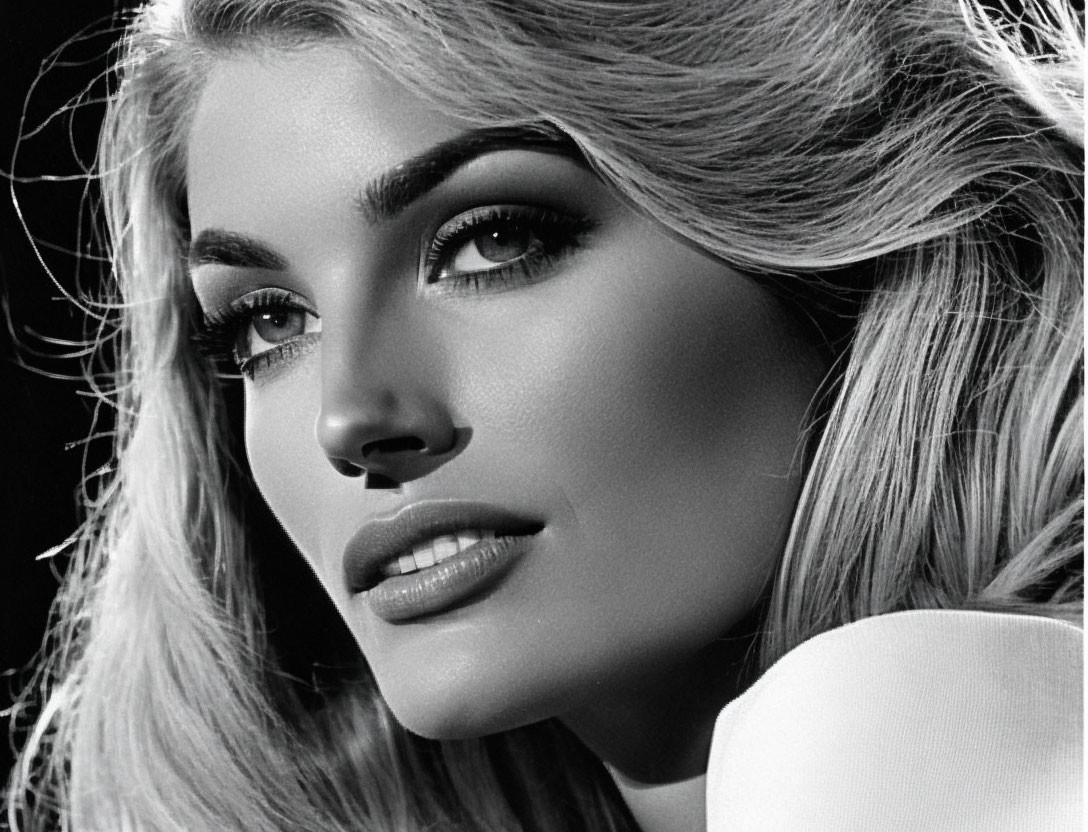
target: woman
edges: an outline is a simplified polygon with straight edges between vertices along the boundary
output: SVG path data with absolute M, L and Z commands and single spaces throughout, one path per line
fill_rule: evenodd
M 965 2 L 526 3 L 189 1 L 149 3 L 130 27 L 99 162 L 121 300 L 117 473 L 90 518 L 62 602 L 51 695 L 13 784 L 12 814 L 28 829 L 60 816 L 70 829 L 928 829 L 1069 828 L 1077 816 L 1082 519 L 1079 26 L 1062 4 L 1032 4 L 1017 21 Z M 275 571 L 276 520 L 328 595 L 317 608 Z M 350 633 L 351 659 L 319 672 L 340 631 L 285 632 L 284 622 L 328 621 L 331 608 Z M 244 378 L 245 419 L 234 410 L 233 368 Z

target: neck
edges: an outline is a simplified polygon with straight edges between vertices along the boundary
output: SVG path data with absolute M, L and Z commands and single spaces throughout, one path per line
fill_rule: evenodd
M 643 832 L 700 832 L 706 828 L 706 814 L 705 801 L 706 779 L 705 772 L 689 779 L 659 784 L 649 784 L 633 781 L 608 766 L 609 772 L 631 814 Z
M 654 676 L 614 685 L 607 696 L 562 717 L 562 722 L 604 763 L 642 832 L 700 832 L 705 829 L 705 773 L 714 723 L 719 711 L 742 690 L 746 661 L 753 639 L 751 635 L 721 639 L 681 661 L 660 667 Z

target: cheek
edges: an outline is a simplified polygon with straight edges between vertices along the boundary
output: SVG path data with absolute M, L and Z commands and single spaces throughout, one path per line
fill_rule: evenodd
M 687 527 L 701 502 L 743 493 L 750 508 L 758 493 L 781 491 L 781 482 L 790 476 L 800 427 L 822 372 L 817 361 L 803 355 L 777 302 L 755 284 L 699 257 L 678 275 L 649 258 L 611 279 L 586 280 L 575 298 L 557 315 L 537 310 L 532 327 L 493 352 L 502 356 L 484 374 L 495 380 L 493 388 L 507 390 L 489 422 L 521 440 L 522 453 L 540 455 L 530 465 L 553 473 L 577 507 L 608 503 L 638 512 L 647 498 L 653 499 L 657 523 L 681 518 Z
M 778 559 L 796 499 L 799 479 L 793 465 L 799 430 L 822 371 L 816 360 L 804 357 L 777 303 L 752 282 L 700 257 L 655 258 L 644 253 L 628 262 L 611 257 L 616 272 L 564 284 L 562 306 L 550 307 L 542 291 L 530 314 L 516 316 L 532 323 L 507 342 L 491 341 L 492 351 L 502 356 L 478 374 L 489 379 L 492 396 L 477 399 L 491 409 L 486 424 L 506 436 L 519 470 L 559 486 L 576 519 L 573 531 L 559 529 L 550 561 L 525 578 L 540 602 L 525 618 L 548 625 L 559 659 L 552 671 L 570 676 L 583 663 L 589 676 L 638 665 L 700 647 L 734 625 L 750 609 Z
M 322 510 L 321 488 L 314 486 L 321 480 L 338 476 L 325 461 L 314 438 L 314 428 L 320 407 L 320 374 L 316 361 L 310 360 L 293 367 L 273 384 L 255 387 L 247 384 L 245 410 L 245 437 L 247 454 L 255 482 L 262 496 L 297 548 L 305 555 L 318 576 L 327 587 L 336 565 L 321 560 Z

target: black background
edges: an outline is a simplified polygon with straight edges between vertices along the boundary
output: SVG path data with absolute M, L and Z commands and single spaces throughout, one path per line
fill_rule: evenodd
M 92 160 L 102 106 L 89 101 L 105 93 L 105 83 L 91 84 L 107 68 L 112 22 L 124 6 L 112 0 L 0 0 L 0 293 L 7 313 L 0 334 L 0 505 L 4 514 L 0 545 L 0 706 L 5 716 L 0 722 L 3 773 L 7 774 L 12 760 L 8 713 L 14 695 L 29 679 L 24 669 L 39 648 L 64 559 L 36 560 L 36 556 L 64 541 L 78 525 L 77 494 L 84 460 L 81 441 L 91 428 L 91 400 L 76 391 L 88 389 L 84 381 L 55 379 L 46 374 L 80 377 L 80 360 L 61 357 L 67 349 L 46 339 L 81 340 L 85 335 L 82 317 L 51 282 L 18 220 L 11 193 L 12 153 L 18 147 L 14 175 L 37 180 L 13 185 L 31 234 L 46 245 L 38 247 L 60 284 L 70 292 L 78 282 L 92 291 L 101 268 L 96 264 L 49 247 L 70 250 L 77 245 L 84 182 L 56 183 L 43 180 L 46 176 L 79 174 L 79 160 Z M 37 137 L 19 139 L 90 85 L 84 104 L 54 120 Z M 30 90 L 50 54 L 66 44 L 60 61 Z M 91 445 L 90 465 L 104 461 L 104 447 Z M 88 25 L 96 35 L 72 41 Z M 27 119 L 19 127 L 24 105 Z

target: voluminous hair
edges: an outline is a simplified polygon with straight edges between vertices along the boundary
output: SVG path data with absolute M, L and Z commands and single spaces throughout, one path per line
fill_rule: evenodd
M 380 67 L 443 112 L 483 126 L 547 122 L 570 135 L 601 178 L 647 215 L 807 310 L 834 363 L 797 458 L 806 476 L 788 542 L 767 596 L 758 661 L 764 667 L 819 632 L 868 616 L 917 607 L 1011 611 L 1080 621 L 1083 595 L 1082 22 L 1061 0 L 1025 0 L 1018 9 L 970 0 L 582 0 L 161 0 L 138 11 L 126 32 L 101 142 L 98 172 L 111 240 L 113 300 L 123 311 L 108 339 L 117 367 L 108 397 L 116 412 L 115 471 L 89 510 L 55 609 L 50 659 L 40 673 L 45 700 L 9 786 L 8 820 L 15 829 L 134 830 L 624 830 L 635 828 L 601 766 L 562 729 L 548 722 L 473 741 L 431 742 L 399 727 L 363 665 L 318 695 L 285 672 L 257 562 L 259 518 L 224 387 L 214 366 L 189 347 L 197 310 L 184 266 L 188 240 L 184 179 L 187 127 L 209 67 L 241 51 L 299 49 L 331 41 Z

